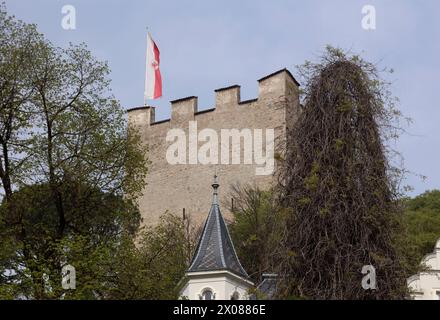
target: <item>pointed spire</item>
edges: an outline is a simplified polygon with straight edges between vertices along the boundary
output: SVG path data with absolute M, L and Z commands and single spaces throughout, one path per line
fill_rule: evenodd
M 226 224 L 220 211 L 218 199 L 218 188 L 219 186 L 217 173 L 215 174 L 214 181 L 212 185 L 213 189 L 213 198 L 211 207 L 200 239 L 192 262 L 187 272 L 213 271 L 218 270 L 228 270 L 244 278 L 248 278 L 248 275 L 241 265 L 237 256 Z
M 213 199 L 212 204 L 217 205 L 218 205 L 218 187 L 219 189 L 218 177 L 216 173 L 214 176 L 214 181 L 212 185 L 213 191 Z

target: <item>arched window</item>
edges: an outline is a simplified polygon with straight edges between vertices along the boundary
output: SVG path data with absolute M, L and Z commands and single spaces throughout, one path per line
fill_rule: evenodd
M 204 300 L 214 300 L 214 295 L 211 289 L 207 288 L 202 291 L 201 299 Z
M 236 290 L 231 296 L 231 300 L 239 300 L 240 296 L 238 292 Z

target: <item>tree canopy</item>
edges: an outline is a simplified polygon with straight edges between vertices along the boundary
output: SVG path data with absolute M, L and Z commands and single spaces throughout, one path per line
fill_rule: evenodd
M 234 219 L 229 226 L 234 245 L 241 263 L 251 278 L 253 282 L 257 284 L 261 282 L 263 274 L 274 272 L 273 266 L 275 261 L 280 242 L 285 234 L 285 226 L 288 210 L 281 208 L 277 203 L 272 190 L 264 191 L 256 187 L 248 186 L 234 186 L 233 191 L 231 195 L 234 199 L 234 207 L 229 209 L 233 212 Z
M 133 241 L 140 224 L 140 216 L 134 200 L 144 186 L 148 163 L 147 150 L 135 128 L 128 128 L 125 112 L 111 92 L 108 65 L 93 56 L 84 44 L 58 48 L 37 31 L 36 26 L 24 23 L 7 14 L 5 7 L 0 6 L 0 185 L 3 197 L 0 213 L 0 236 L 2 243 L 0 258 L 0 294 L 13 298 L 45 299 L 65 297 L 66 293 L 61 288 L 61 269 L 63 265 L 76 263 L 77 273 L 82 275 L 82 286 L 75 293 L 84 298 L 100 298 L 98 282 L 102 286 L 110 271 L 105 267 L 128 237 Z M 95 281 L 96 286 L 90 284 L 85 278 Z
M 405 209 L 404 219 L 406 230 L 406 238 L 401 241 L 406 244 L 405 248 L 405 253 L 408 259 L 408 263 L 413 273 L 419 272 L 422 258 L 433 251 L 436 242 L 440 237 L 440 190 L 427 191 L 413 198 L 407 198 L 403 200 L 403 205 Z

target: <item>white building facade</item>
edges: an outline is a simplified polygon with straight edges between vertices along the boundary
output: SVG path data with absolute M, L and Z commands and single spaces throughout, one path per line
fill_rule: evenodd
M 438 239 L 434 249 L 434 252 L 425 256 L 422 261 L 422 265 L 427 269 L 418 274 L 411 276 L 407 281 L 408 286 L 411 292 L 411 297 L 415 300 L 440 300 L 440 239 Z
M 207 271 L 203 272 L 189 272 L 186 274 L 187 282 L 181 293 L 181 297 L 191 300 L 248 300 L 249 298 L 248 290 L 253 286 L 252 282 L 237 276 L 229 271 Z

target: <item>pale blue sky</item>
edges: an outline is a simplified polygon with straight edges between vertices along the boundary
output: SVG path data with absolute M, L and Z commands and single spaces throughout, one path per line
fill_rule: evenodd
M 155 116 L 160 120 L 170 116 L 170 100 L 192 95 L 199 96 L 199 110 L 214 106 L 214 89 L 233 84 L 242 85 L 242 99 L 254 98 L 257 94 L 257 79 L 286 66 L 296 75 L 295 66 L 318 56 L 327 44 L 362 53 L 366 59 L 394 68 L 392 92 L 400 98 L 400 110 L 415 121 L 395 147 L 405 156 L 405 167 L 409 170 L 429 177 L 425 182 L 411 174 L 405 182 L 416 189 L 410 194 L 418 194 L 427 189 L 440 188 L 440 139 L 438 98 L 440 87 L 437 77 L 440 70 L 440 2 L 436 0 L 412 1 L 406 0 L 272 1 L 245 0 L 237 1 L 215 1 L 83 0 L 5 0 L 8 11 L 24 21 L 38 24 L 40 30 L 55 44 L 64 46 L 69 42 L 85 42 L 96 56 L 108 62 L 112 70 L 112 87 L 115 95 L 126 108 L 142 105 L 143 101 L 145 42 L 147 25 L 161 51 L 161 67 L 164 89 L 164 97 L 151 103 L 157 107 Z M 374 5 L 377 13 L 377 30 L 367 31 L 361 28 L 362 10 L 363 5 Z M 77 29 L 68 31 L 61 28 L 62 8 L 66 3 L 76 7 Z

